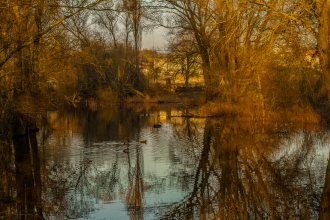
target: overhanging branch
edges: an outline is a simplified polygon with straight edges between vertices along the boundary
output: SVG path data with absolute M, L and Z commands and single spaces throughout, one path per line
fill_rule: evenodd
M 28 46 L 36 42 L 42 37 L 48 33 L 54 28 L 65 20 L 75 15 L 84 10 L 90 9 L 102 2 L 105 0 L 98 0 L 84 7 L 80 7 L 75 11 L 70 14 L 63 17 L 55 22 L 43 31 L 40 33 L 34 36 L 32 40 L 26 42 L 21 45 L 18 46 L 8 53 L 7 54 L 0 62 L 0 70 L 6 62 L 15 54 L 20 51 L 27 46 Z

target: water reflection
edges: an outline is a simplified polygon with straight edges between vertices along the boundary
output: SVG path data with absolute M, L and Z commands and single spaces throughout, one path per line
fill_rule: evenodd
M 35 131 L 27 135 L 14 138 L 13 142 L 3 140 L 1 144 L 0 218 L 11 219 L 250 219 L 327 219 L 329 185 L 330 173 L 326 172 L 329 140 L 327 131 L 308 125 L 277 124 L 270 126 L 236 120 L 232 118 L 206 119 L 175 117 L 188 114 L 183 106 L 142 106 L 125 109 L 111 108 L 96 112 L 81 111 L 49 112 L 49 127 L 43 126 L 38 134 L 38 144 Z M 155 128 L 155 123 L 162 126 Z
M 279 218 L 288 219 L 315 219 L 318 215 L 324 175 L 324 163 L 322 155 L 318 155 L 316 151 L 327 142 L 322 134 L 316 132 L 296 131 L 292 132 L 276 130 L 265 131 L 265 127 L 252 126 L 248 123 L 239 123 L 224 119 L 218 120 L 206 120 L 202 155 L 197 168 L 194 181 L 194 187 L 190 194 L 177 205 L 173 206 L 171 210 L 164 212 L 163 219 L 275 219 Z
M 15 135 L 13 138 L 13 145 L 11 145 L 9 141 L 2 140 L 0 144 L 1 148 L 0 165 L 1 176 L 0 187 L 0 217 L 3 219 L 43 219 L 42 194 L 42 187 L 40 167 L 40 159 L 38 153 L 38 147 L 36 135 L 36 129 L 34 124 L 31 124 L 25 135 Z

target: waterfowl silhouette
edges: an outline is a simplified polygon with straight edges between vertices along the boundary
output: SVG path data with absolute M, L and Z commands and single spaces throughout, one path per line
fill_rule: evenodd
M 139 142 L 142 143 L 146 144 L 147 142 L 147 140 L 143 140 Z
M 125 153 L 129 153 L 129 148 L 127 148 L 122 151 Z
M 154 124 L 153 127 L 156 128 L 160 128 L 162 126 L 159 124 Z

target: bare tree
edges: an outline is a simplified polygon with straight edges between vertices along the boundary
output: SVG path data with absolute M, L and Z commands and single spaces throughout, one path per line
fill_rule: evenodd
M 141 48 L 142 36 L 142 27 L 141 23 L 142 15 L 142 9 L 141 0 L 124 0 L 123 3 L 125 9 L 130 22 L 131 28 L 133 34 L 134 44 L 134 54 L 135 58 L 134 62 L 135 72 L 137 73 L 136 76 L 138 83 L 140 82 L 139 75 L 139 53 Z
M 1 87 L 1 93 L 5 98 L 5 111 L 1 114 L 8 113 L 6 117 L 13 121 L 22 120 L 26 122 L 24 126 L 21 122 L 14 125 L 19 127 L 13 130 L 19 134 L 25 133 L 28 125 L 36 119 L 32 116 L 41 112 L 43 108 L 41 101 L 47 102 L 47 98 L 40 99 L 41 95 L 40 88 L 48 83 L 44 73 L 46 72 L 42 67 L 41 59 L 48 53 L 47 48 L 52 48 L 51 38 L 52 34 L 60 24 L 85 10 L 92 9 L 105 0 L 85 1 L 75 1 L 68 4 L 62 1 L 55 1 L 49 2 L 45 0 L 20 1 L 12 0 L 1 3 L 1 12 L 5 19 L 1 22 L 2 30 L 0 41 L 0 77 L 5 76 L 0 83 L 9 86 L 3 90 Z M 44 95 L 49 95 L 45 92 Z
M 161 17 L 157 16 L 156 17 L 163 26 L 171 28 L 177 28 L 191 33 L 194 37 L 198 47 L 198 51 L 202 60 L 202 66 L 206 90 L 206 101 L 210 101 L 214 99 L 215 95 L 215 90 L 217 82 L 216 75 L 211 69 L 210 52 L 212 48 L 212 43 L 214 38 L 214 34 L 218 31 L 218 26 L 219 24 L 214 15 L 215 9 L 215 2 L 210 1 L 178 0 L 180 1 L 165 0 L 167 1 L 155 1 L 156 8 L 163 8 L 166 16 L 166 22 L 161 20 Z
M 323 76 L 323 87 L 326 92 L 328 104 L 330 104 L 330 52 L 329 39 L 330 29 L 329 24 L 330 20 L 329 16 L 330 8 L 330 2 L 327 0 L 313 0 L 293 1 L 289 0 L 285 1 L 281 0 L 271 0 L 267 1 L 249 1 L 255 4 L 261 6 L 262 10 L 267 11 L 271 11 L 276 13 L 286 19 L 293 22 L 298 26 L 306 28 L 315 39 L 317 45 L 317 49 L 320 60 L 320 64 Z
M 185 87 L 189 87 L 189 78 L 196 75 L 198 72 L 199 64 L 199 58 L 198 53 L 196 50 L 196 45 L 194 40 L 192 36 L 190 35 L 184 35 L 184 33 L 180 32 L 174 35 L 172 39 L 172 42 L 170 42 L 168 47 L 171 52 L 168 58 L 168 62 L 173 65 L 178 66 L 179 68 L 176 72 L 181 74 L 184 77 L 185 81 Z
M 39 33 L 34 33 L 32 34 L 25 40 L 19 45 L 13 46 L 13 48 L 7 52 L 4 56 L 5 57 L 0 60 L 0 68 L 15 54 L 24 48 L 30 45 L 35 43 L 37 41 L 43 36 L 50 32 L 54 28 L 65 20 L 79 13 L 84 10 L 90 9 L 94 7 L 98 4 L 104 1 L 105 0 L 98 0 L 86 5 L 86 1 L 82 1 L 81 3 L 76 6 L 61 6 L 64 7 L 75 8 L 77 9 L 73 11 L 66 15 L 65 15 L 52 23 L 46 27 Z M 21 5 L 13 3 L 15 4 L 13 5 L 9 5 L 7 6 L 8 10 L 12 10 L 19 23 L 23 21 L 19 20 L 24 16 L 21 15 L 21 11 L 19 7 Z M 25 10 L 22 12 L 24 13 L 34 12 L 34 7 L 26 7 L 24 3 L 23 5 Z

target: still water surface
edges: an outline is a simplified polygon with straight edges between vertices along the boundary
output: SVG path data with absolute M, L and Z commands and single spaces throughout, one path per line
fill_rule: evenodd
M 247 122 L 236 118 L 223 118 L 213 119 L 176 117 L 185 114 L 188 110 L 182 106 L 171 106 L 161 105 L 150 107 L 143 106 L 120 109 L 115 107 L 94 112 L 88 111 L 61 111 L 48 113 L 49 124 L 42 127 L 38 135 L 38 157 L 31 160 L 40 163 L 40 180 L 30 186 L 41 188 L 39 201 L 34 197 L 35 204 L 26 203 L 25 209 L 39 210 L 46 219 L 278 219 L 318 219 L 322 193 L 324 187 L 330 140 L 327 130 L 314 125 L 283 123 L 274 123 L 270 125 L 263 125 L 259 122 Z M 13 180 L 12 195 L 19 194 L 18 183 Z M 10 209 L 15 219 L 15 204 Z M 0 218 L 5 215 L 6 211 L 1 211 Z M 34 170 L 33 175 L 39 173 Z
M 196 171 L 201 155 L 205 119 L 190 119 L 187 125 L 187 119 L 180 117 L 167 117 L 171 115 L 175 116 L 183 114 L 179 107 L 160 110 L 145 109 L 138 111 L 127 109 L 116 112 L 108 112 L 104 110 L 97 112 L 75 112 L 60 114 L 56 112 L 49 113 L 54 130 L 50 136 L 44 141 L 41 149 L 48 169 L 53 170 L 49 180 L 61 183 L 61 200 L 54 198 L 58 212 L 55 218 L 65 215 L 71 218 L 110 219 L 157 219 L 173 206 L 183 201 L 193 190 Z M 128 153 L 124 150 L 129 149 Z

